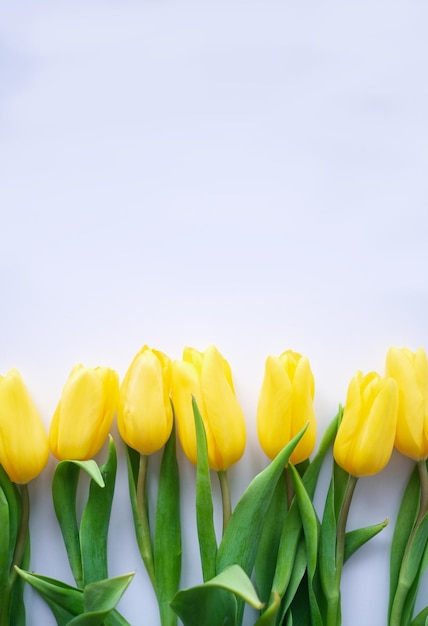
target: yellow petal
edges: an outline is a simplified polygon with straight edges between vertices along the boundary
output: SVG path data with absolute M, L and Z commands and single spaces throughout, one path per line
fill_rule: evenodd
M 18 483 L 27 483 L 38 475 L 48 463 L 49 450 L 47 436 L 40 416 L 25 386 L 21 376 L 17 370 L 12 370 L 4 377 L 0 375 L 0 462 L 12 481 Z
M 211 467 L 216 470 L 225 470 L 240 459 L 244 451 L 246 439 L 245 419 L 242 410 L 225 374 L 223 357 L 213 345 L 205 351 L 202 364 L 201 381 L 201 390 L 205 408 L 207 421 L 212 434 L 214 446 L 213 451 L 213 456 L 210 460 Z
M 88 368 L 79 364 L 73 368 L 65 385 L 51 424 L 49 436 L 49 441 L 52 452 L 60 459 L 71 459 L 86 460 L 92 458 L 102 446 L 107 436 L 117 407 L 118 397 L 118 378 L 116 372 L 107 368 Z
M 291 381 L 279 357 L 269 356 L 266 361 L 265 368 L 265 373 L 259 398 L 257 412 L 257 422 L 258 436 L 262 448 L 269 458 L 274 459 L 279 452 L 292 438 L 291 431 L 292 408 L 293 402 Z
M 118 415 L 118 426 L 122 437 L 127 444 L 142 454 L 152 454 L 161 448 L 168 440 L 172 427 L 172 411 L 169 399 L 169 380 L 165 386 L 164 375 L 166 362 L 156 351 L 144 350 L 137 355 L 127 372 L 121 387 L 120 400 Z
M 395 445 L 401 453 L 416 460 L 420 460 L 428 457 L 428 390 L 426 356 L 423 350 L 419 350 L 416 355 L 407 349 L 392 348 L 387 352 L 386 365 L 386 373 L 395 379 L 398 385 L 399 393 L 399 402 L 397 426 Z
M 178 435 L 183 449 L 186 455 L 191 462 L 196 465 L 197 458 L 196 436 L 192 401 L 192 397 L 195 398 L 205 426 L 207 440 L 208 450 L 212 449 L 211 434 L 206 425 L 205 407 L 202 398 L 198 373 L 192 363 L 181 361 L 174 361 L 172 364 L 171 391 L 172 401 L 176 418 Z
M 313 406 L 314 388 L 314 380 L 309 361 L 306 357 L 301 357 L 298 361 L 294 373 L 294 377 L 292 386 L 293 390 L 293 400 L 291 430 L 291 438 L 298 434 L 308 421 L 309 423 L 307 430 L 293 452 L 290 458 L 291 462 L 295 464 L 299 463 L 309 458 L 314 449 L 316 438 L 316 423 L 315 414 Z

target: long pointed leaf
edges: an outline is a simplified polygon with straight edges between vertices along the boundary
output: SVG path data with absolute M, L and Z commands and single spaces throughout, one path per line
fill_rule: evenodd
M 413 579 L 409 587 L 402 614 L 402 624 L 410 624 L 413 614 L 419 588 L 420 581 L 423 576 L 426 566 L 428 543 L 428 511 L 417 528 L 411 542 L 408 557 L 404 559 L 404 565 L 400 572 L 399 587 L 404 579 L 407 585 L 413 575 Z
M 177 591 L 179 586 L 181 570 L 181 553 L 180 494 L 179 470 L 176 455 L 176 441 L 175 428 L 174 426 L 164 450 L 160 472 L 158 494 L 154 540 L 154 554 L 156 590 L 161 616 L 161 622 L 163 626 L 168 624 L 173 625 L 177 623 L 177 616 L 168 605 Z
M 0 602 L 2 598 L 3 591 L 7 589 L 11 559 L 13 552 L 14 542 L 11 542 L 10 529 L 10 518 L 9 503 L 3 490 L 0 486 L 0 567 Z
M 337 591 L 336 586 L 336 549 L 337 527 L 337 522 L 335 510 L 334 480 L 332 476 L 329 487 L 325 503 L 323 518 L 321 528 L 319 557 L 320 579 L 325 596 L 327 600 Z
M 418 583 L 420 575 L 421 564 L 424 560 L 424 555 L 428 539 L 428 511 L 422 519 L 415 527 L 414 532 L 409 540 L 400 570 L 398 582 L 394 598 L 391 609 L 391 622 L 395 624 L 400 617 L 400 626 L 406 626 L 411 623 L 416 596 Z
M 258 592 L 262 600 L 267 603 L 269 601 L 278 560 L 281 536 L 285 518 L 287 513 L 287 505 L 285 485 L 285 481 L 279 479 L 276 486 L 269 506 L 265 516 L 257 554 L 255 564 L 255 575 Z
M 77 615 L 83 612 L 83 591 L 57 580 L 44 576 L 31 573 L 16 567 L 18 574 L 24 578 L 24 580 L 37 590 L 40 595 L 46 600 L 56 604 L 73 615 Z
M 393 602 L 397 588 L 401 568 L 407 543 L 418 514 L 420 495 L 420 481 L 417 467 L 416 465 L 410 476 L 403 496 L 397 517 L 394 530 L 391 547 L 390 568 L 390 584 L 389 597 L 388 620 L 390 616 Z
M 216 574 L 217 543 L 214 525 L 212 492 L 208 457 L 206 436 L 201 416 L 195 399 L 192 397 L 192 403 L 194 415 L 195 423 L 197 446 L 196 494 L 196 507 L 197 525 L 199 546 L 203 576 L 204 581 L 211 580 Z
M 386 520 L 380 523 L 366 527 L 347 532 L 345 538 L 344 562 L 346 561 L 363 545 L 376 535 L 388 525 L 388 518 Z
M 411 626 L 425 626 L 428 622 L 428 606 L 427 606 L 415 617 L 411 623 Z
M 134 449 L 126 445 L 125 447 L 126 451 L 129 491 L 134 524 L 135 534 L 139 551 L 153 586 L 155 587 L 155 579 L 153 549 L 150 528 L 147 499 L 146 492 L 144 500 L 141 505 L 145 510 L 140 510 L 137 494 L 138 485 L 142 468 L 142 462 L 148 463 L 148 458 L 144 458 Z
M 107 551 L 107 541 L 109 524 L 115 485 L 117 462 L 117 456 L 113 440 L 110 436 L 108 458 L 106 462 L 100 469 L 104 487 L 100 486 L 98 482 L 91 480 L 88 500 L 82 515 L 80 526 L 80 535 L 81 555 L 83 574 L 83 585 L 108 578 Z
M 307 582 L 306 578 L 307 562 L 306 549 L 303 531 L 299 536 L 298 544 L 295 553 L 294 558 L 289 567 L 291 571 L 288 584 L 283 595 L 283 600 L 281 606 L 279 623 L 281 624 L 288 610 L 292 607 L 295 600 L 296 594 L 298 594 L 302 584 L 306 583 L 306 591 L 305 604 L 307 605 L 308 613 L 310 616 L 309 603 L 307 595 Z
M 291 440 L 270 464 L 267 468 L 254 478 L 236 506 L 225 532 L 217 554 L 217 569 L 219 573 L 228 566 L 234 564 L 239 564 L 249 576 L 253 568 L 262 529 L 263 521 L 273 495 L 276 485 L 291 454 L 305 432 L 307 427 L 306 425 L 296 437 Z
M 171 606 L 185 626 L 236 626 L 237 620 L 237 601 L 235 596 L 230 592 L 225 589 L 207 586 L 200 588 L 198 587 L 185 590 L 179 592 L 172 602 Z
M 21 577 L 17 576 L 15 580 L 11 591 L 10 608 L 10 614 L 13 615 L 13 626 L 26 626 L 26 615 L 24 599 L 25 580 Z M 22 569 L 28 569 L 30 564 L 30 555 L 31 551 L 30 546 L 30 535 L 28 531 L 24 552 L 22 561 L 20 565 Z
M 79 532 L 79 528 L 76 511 L 76 502 L 77 488 L 80 470 L 79 465 L 64 461 L 58 464 L 53 477 L 52 486 L 52 491 L 54 507 L 64 541 L 71 569 L 75 580 L 78 587 L 83 588 L 83 578 Z
M 171 604 L 186 626 L 212 626 L 235 625 L 237 618 L 237 605 L 235 596 L 255 607 L 260 609 L 263 605 L 259 599 L 250 580 L 242 568 L 236 565 L 227 568 L 214 578 L 201 585 L 179 592 Z
M 315 510 L 307 492 L 298 473 L 292 464 L 289 464 L 289 468 L 293 481 L 296 496 L 302 521 L 306 547 L 308 579 L 309 599 L 311 618 L 311 622 L 313 626 L 323 626 L 322 618 L 314 589 L 313 582 L 317 565 L 318 545 L 318 530 L 319 522 Z
M 134 576 L 134 572 L 124 575 L 95 582 L 87 585 L 84 590 L 83 597 L 84 612 L 98 611 L 101 612 L 109 612 L 113 610 L 130 584 Z
M 294 501 L 286 514 L 282 526 L 282 532 L 279 547 L 277 553 L 277 560 L 269 606 L 275 602 L 278 595 L 281 599 L 286 592 L 286 599 L 281 605 L 282 621 L 286 612 L 290 606 L 306 569 L 306 557 L 304 551 L 298 549 L 302 528 L 302 524 L 296 500 Z M 334 440 L 337 430 L 339 420 L 343 411 L 340 407 L 338 414 L 330 423 L 321 441 L 318 451 L 313 460 L 309 465 L 303 475 L 302 481 L 310 498 L 312 498 L 315 491 L 320 471 L 326 455 Z M 272 616 L 275 609 L 268 609 Z M 296 570 L 297 560 L 299 565 Z

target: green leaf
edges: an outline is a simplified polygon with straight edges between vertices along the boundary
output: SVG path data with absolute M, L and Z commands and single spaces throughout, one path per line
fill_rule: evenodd
M 366 527 L 347 532 L 345 538 L 345 542 L 344 561 L 346 561 L 363 545 L 376 535 L 388 525 L 388 518 L 386 520 L 380 523 Z
M 427 606 L 415 617 L 411 623 L 411 626 L 428 626 L 428 606 Z
M 13 626 L 26 626 L 26 616 L 24 598 L 25 579 L 17 575 L 11 590 L 10 609 L 10 613 L 13 617 Z M 30 536 L 28 532 L 22 561 L 20 565 L 24 569 L 28 569 L 30 562 Z
M 82 515 L 79 534 L 80 535 L 81 555 L 84 588 L 89 583 L 109 578 L 108 577 L 107 550 L 107 538 L 115 484 L 117 464 L 117 456 L 113 440 L 110 436 L 107 462 L 99 469 L 104 487 L 100 485 L 100 481 L 91 480 L 88 500 Z
M 391 614 L 392 605 L 396 592 L 401 568 L 407 544 L 418 514 L 420 497 L 420 486 L 419 473 L 416 465 L 408 481 L 398 513 L 393 535 L 392 542 L 390 562 L 390 582 L 389 597 L 388 620 Z
M 215 576 L 216 572 L 217 543 L 214 526 L 212 492 L 208 457 L 206 436 L 201 416 L 195 399 L 192 397 L 192 403 L 195 422 L 197 446 L 196 494 L 196 507 L 197 525 L 199 546 L 203 576 L 204 581 L 210 580 Z
M 287 510 L 287 506 L 285 485 L 285 481 L 279 479 L 277 483 L 269 506 L 265 516 L 257 554 L 255 564 L 255 575 L 258 592 L 262 600 L 267 603 L 270 597 L 278 558 L 281 535 Z
M 421 574 L 421 565 L 424 561 L 426 547 L 428 539 L 428 511 L 422 519 L 415 527 L 414 531 L 410 538 L 406 549 L 401 568 L 394 598 L 392 603 L 390 620 L 392 625 L 400 623 L 400 626 L 405 626 L 411 622 L 417 591 L 417 589 Z
M 294 499 L 289 510 L 287 512 L 283 522 L 283 525 L 277 557 L 277 562 L 274 579 L 272 585 L 272 594 L 278 594 L 282 599 L 288 588 L 292 576 L 295 572 L 295 561 L 302 532 L 302 522 L 299 511 L 297 500 Z M 302 577 L 306 567 L 306 556 L 303 551 L 303 569 L 301 572 Z M 296 591 L 300 580 L 299 579 L 295 588 Z M 292 599 L 290 596 L 288 607 Z M 271 595 L 271 599 L 276 596 Z
M 52 485 L 52 491 L 54 507 L 64 541 L 71 569 L 75 580 L 78 587 L 83 587 L 83 577 L 79 533 L 79 529 L 76 512 L 76 500 L 77 488 L 80 470 L 79 466 L 73 462 L 63 461 L 57 465 L 53 478 Z
M 101 625 L 106 617 L 112 612 L 133 578 L 133 573 L 88 584 L 83 591 L 55 579 L 35 574 L 16 568 L 19 575 L 27 582 L 34 587 L 47 603 L 53 612 L 59 626 L 92 626 Z M 121 624 L 128 624 L 124 619 Z
M 126 445 L 125 447 L 126 451 L 129 490 L 136 538 L 139 551 L 145 565 L 148 574 L 154 588 L 156 584 L 155 580 L 153 549 L 152 544 L 149 519 L 146 486 L 146 482 L 148 462 L 148 457 L 144 455 L 140 455 L 136 450 Z M 143 486 L 144 492 L 141 504 L 139 503 L 138 494 L 138 489 L 140 481 Z
M 323 517 L 321 525 L 319 548 L 319 559 L 318 557 L 321 584 L 327 602 L 334 600 L 340 592 L 340 579 L 339 581 L 340 574 L 337 569 L 337 556 L 336 552 L 337 536 L 337 527 L 338 519 L 343 502 L 346 489 L 346 485 L 349 479 L 349 474 L 341 469 L 333 459 L 332 466 L 332 474 L 325 504 Z
M 83 603 L 85 612 L 97 611 L 102 612 L 111 612 L 119 601 L 134 577 L 134 573 L 130 573 L 124 575 L 95 582 L 88 584 L 85 588 L 83 594 Z
M 277 483 L 291 454 L 306 430 L 307 424 L 297 436 L 292 439 L 269 465 L 269 466 L 254 478 L 237 504 L 225 532 L 217 554 L 217 572 L 222 572 L 228 565 L 239 564 L 249 576 L 253 568 L 262 530 L 263 522 Z
M 255 624 L 255 626 L 275 626 L 277 622 L 277 616 L 280 608 L 281 602 L 281 598 L 278 593 L 273 593 L 270 599 L 269 606 L 266 611 L 264 611 Z
M 319 522 L 313 505 L 298 473 L 291 463 L 288 467 L 292 477 L 296 496 L 302 521 L 306 547 L 308 579 L 309 599 L 311 618 L 311 624 L 314 626 L 323 626 L 322 618 L 314 589 L 313 582 L 317 565 L 318 545 L 318 532 Z
M 180 507 L 180 491 L 179 470 L 176 457 L 176 442 L 175 427 L 174 425 L 171 434 L 165 447 L 160 471 L 154 540 L 154 555 L 156 590 L 161 616 L 161 622 L 163 626 L 169 625 L 174 626 L 177 622 L 177 617 L 170 607 L 169 603 L 177 592 L 179 586 L 181 570 L 181 555 L 182 551 L 181 542 Z
M 236 596 L 256 608 L 262 608 L 263 604 L 258 597 L 251 581 L 239 565 L 232 565 L 224 570 L 217 576 L 203 584 L 178 592 L 170 605 L 186 626 L 210 626 L 237 625 L 237 609 Z
M 8 581 L 10 565 L 13 552 L 14 542 L 11 542 L 10 531 L 10 519 L 9 504 L 3 489 L 0 487 L 0 557 L 0 600 L 2 600 L 3 591 L 8 587 Z
M 86 586 L 83 593 L 84 612 L 80 615 L 74 618 L 69 624 L 69 626 L 100 626 L 108 620 L 122 596 L 132 580 L 134 573 L 128 574 L 91 583 Z M 128 624 L 124 619 L 121 624 Z
M 236 626 L 237 622 L 237 601 L 235 596 L 231 593 L 222 588 L 208 587 L 196 587 L 180 591 L 172 601 L 171 606 L 185 626 Z
M 279 547 L 275 555 L 277 560 L 274 579 L 272 585 L 272 591 L 269 602 L 269 608 L 273 602 L 276 606 L 276 596 L 283 598 L 286 593 L 286 601 L 281 606 L 282 621 L 286 612 L 291 605 L 294 595 L 297 591 L 306 568 L 306 558 L 304 547 L 299 551 L 299 545 L 302 529 L 302 523 L 298 508 L 297 501 L 294 500 L 282 523 L 282 532 Z M 338 422 L 342 412 L 340 408 L 338 413 L 329 425 L 321 441 L 318 451 L 313 460 L 307 467 L 303 475 L 302 480 L 309 497 L 313 497 L 316 487 L 320 471 L 326 455 L 334 440 L 337 430 Z M 272 614 L 275 609 L 266 609 Z
M 306 583 L 306 591 L 304 603 L 307 605 L 308 615 L 310 615 L 309 606 L 309 602 L 307 586 L 307 577 L 305 576 L 307 568 L 307 564 L 306 547 L 303 533 L 299 533 L 298 538 L 298 542 L 294 557 L 292 562 L 289 566 L 290 573 L 288 577 L 288 583 L 284 591 L 281 607 L 279 623 L 282 623 L 285 615 L 295 601 L 296 594 L 298 594 L 302 584 Z M 307 622 L 310 623 L 310 617 Z M 302 595 L 302 590 L 299 595 Z
M 73 616 L 78 615 L 83 612 L 83 591 L 60 581 L 45 576 L 34 574 L 16 567 L 15 569 L 22 578 L 38 591 L 38 592 L 47 602 L 55 604 L 63 609 Z
M 288 616 L 293 618 L 293 622 L 299 625 L 307 625 L 311 624 L 311 611 L 308 593 L 308 579 L 306 571 L 305 574 L 302 578 L 299 586 L 293 597 L 290 608 L 288 612 Z
M 0 570 L 0 590 L 3 590 L 6 584 L 12 564 L 15 547 L 21 522 L 22 508 L 21 496 L 17 487 L 9 478 L 3 467 L 0 464 Z
M 238 565 L 233 565 L 228 567 L 215 577 L 204 584 L 207 586 L 220 587 L 232 592 L 254 608 L 261 609 L 263 605 L 258 596 L 250 579 L 242 568 Z
M 105 613 L 100 613 L 85 613 L 74 618 L 69 622 L 67 626 L 102 626 L 104 622 L 106 615 Z
M 403 610 L 403 623 L 410 623 L 412 618 L 421 580 L 423 578 L 425 571 L 428 566 L 428 536 L 425 540 L 425 548 L 421 550 L 424 553 L 420 556 L 419 565 L 415 577 L 408 591 Z M 428 513 L 427 513 L 421 523 L 427 523 L 427 519 Z M 416 540 L 417 534 L 416 534 L 414 539 Z M 414 551 L 417 552 L 417 547 Z

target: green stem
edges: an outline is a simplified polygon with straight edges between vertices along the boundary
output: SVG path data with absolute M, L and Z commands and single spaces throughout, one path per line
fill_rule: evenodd
M 17 536 L 6 589 L 4 589 L 2 596 L 2 604 L 0 608 L 0 626 L 10 626 L 10 619 L 14 616 L 10 615 L 10 602 L 13 586 L 18 576 L 16 571 L 15 566 L 21 567 L 23 562 L 29 529 L 30 502 L 27 483 L 20 486 L 21 504 L 21 517 L 20 524 Z
M 140 459 L 136 493 L 138 514 L 141 526 L 140 527 L 139 547 L 141 556 L 154 589 L 156 589 L 154 565 L 153 552 L 152 544 L 151 540 L 147 498 L 147 477 L 148 461 L 149 457 L 146 455 L 140 455 Z
M 232 513 L 231 497 L 228 479 L 226 470 L 220 470 L 216 473 L 218 473 L 222 498 L 223 518 L 223 535 L 225 531 Z
M 327 621 L 326 626 L 339 626 L 341 622 L 340 601 L 340 592 L 341 578 L 344 560 L 345 541 L 346 533 L 346 526 L 351 503 L 354 492 L 358 479 L 357 477 L 350 475 L 346 487 L 343 500 L 338 519 L 336 537 L 336 567 L 335 590 L 329 599 L 327 610 Z
M 428 510 L 428 469 L 425 459 L 417 462 L 420 481 L 420 506 L 418 516 L 407 543 L 400 570 L 400 575 L 391 610 L 389 626 L 401 626 L 402 615 L 410 584 L 401 574 L 406 568 L 412 543 L 422 521 Z

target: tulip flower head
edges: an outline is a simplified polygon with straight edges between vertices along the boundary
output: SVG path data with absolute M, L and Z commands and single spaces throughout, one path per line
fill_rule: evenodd
M 120 390 L 120 397 L 118 415 L 118 425 L 121 436 L 126 443 L 143 455 L 152 454 L 164 446 L 170 435 L 173 423 L 173 414 L 169 395 L 170 389 L 171 367 L 170 359 L 163 353 L 144 346 L 137 354 L 133 360 L 123 380 Z
M 94 457 L 101 448 L 107 438 L 118 403 L 119 391 L 118 375 L 114 370 L 104 367 L 91 368 L 78 364 L 73 368 L 63 389 L 61 398 L 52 419 L 49 435 L 49 445 L 54 455 L 61 460 L 88 460 Z
M 316 421 L 313 407 L 314 389 L 314 380 L 308 359 L 295 352 L 289 350 L 282 353 L 279 357 L 269 356 L 266 361 L 264 378 L 258 402 L 257 417 L 257 424 L 259 440 L 264 451 L 271 459 L 275 458 L 285 445 L 309 422 L 308 428 L 290 457 L 290 461 L 294 464 L 302 462 L 309 457 L 314 448 L 316 436 Z
M 399 393 L 399 400 L 397 426 L 395 440 L 395 446 L 403 454 L 417 461 L 423 460 L 428 457 L 428 365 L 426 352 L 420 347 L 415 353 L 405 347 L 401 349 L 393 347 L 388 350 L 386 361 L 386 373 L 397 381 Z
M 396 382 L 391 378 L 384 378 L 374 372 L 363 376 L 362 372 L 358 371 L 350 381 L 343 415 L 334 444 L 334 458 L 341 467 L 350 474 L 357 477 L 370 475 L 380 472 L 387 464 L 391 456 L 394 444 L 398 405 L 398 391 Z
M 20 374 L 17 370 L 11 369 L 6 376 L 0 376 L 0 462 L 11 480 L 16 483 L 25 484 L 37 476 L 47 464 L 49 453 L 48 439 L 40 416 L 27 390 Z
M 196 464 L 197 458 L 196 437 L 192 401 L 192 396 L 196 400 L 204 425 L 207 441 L 209 465 L 213 469 L 219 471 L 225 470 L 240 459 L 244 451 L 246 438 L 245 418 L 235 394 L 231 370 L 228 363 L 214 346 L 210 346 L 203 353 L 191 348 L 185 348 L 182 361 L 175 361 L 172 365 L 172 398 L 177 420 L 177 430 L 184 452 L 192 463 Z

